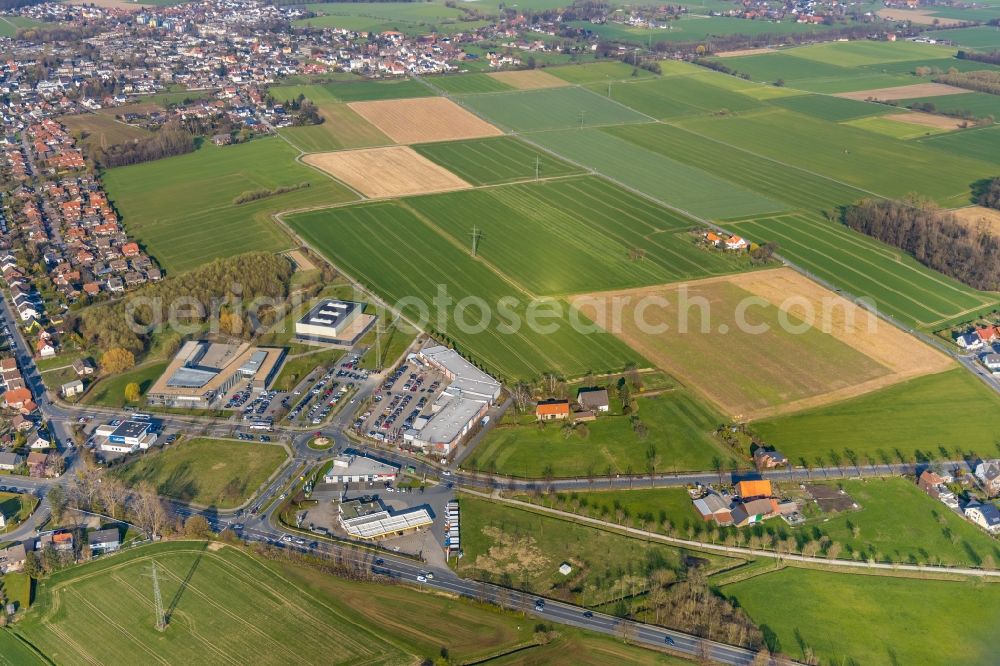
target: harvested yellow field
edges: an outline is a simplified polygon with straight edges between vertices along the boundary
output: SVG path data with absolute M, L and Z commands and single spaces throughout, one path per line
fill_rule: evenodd
M 878 16 L 885 19 L 895 21 L 909 21 L 918 25 L 931 25 L 935 24 L 945 27 L 960 25 L 962 21 L 957 19 L 942 17 L 933 15 L 932 10 L 889 8 L 882 8 L 877 13 Z
M 949 130 L 962 128 L 969 122 L 951 117 L 919 112 L 913 112 L 911 113 L 900 113 L 884 115 L 883 118 L 889 120 L 939 129 Z
M 953 365 L 949 357 L 787 267 L 683 283 L 573 297 L 572 302 L 583 314 L 717 405 L 729 418 L 751 420 L 797 411 L 854 397 L 918 376 L 939 372 Z
M 349 104 L 350 108 L 374 125 L 396 143 L 407 144 L 499 136 L 503 133 L 497 128 L 447 99 L 440 96 L 408 99 L 353 102 Z
M 467 182 L 405 146 L 392 146 L 379 148 L 311 154 L 302 157 L 305 162 L 322 170 L 348 185 L 368 198 L 384 198 L 463 189 L 471 187 Z
M 993 209 L 980 206 L 971 206 L 963 208 L 955 209 L 951 211 L 960 222 L 975 230 L 981 229 L 989 232 L 994 235 L 1000 236 L 1000 210 Z
M 723 58 L 757 55 L 776 52 L 776 49 L 769 47 L 763 47 L 757 48 L 740 49 L 715 53 L 713 55 Z
M 527 90 L 567 86 L 569 83 L 542 70 L 536 69 L 532 70 L 525 70 L 494 72 L 487 74 L 492 78 L 518 89 Z
M 836 94 L 835 96 L 862 101 L 872 99 L 885 101 L 890 100 L 908 99 L 922 97 L 939 96 L 968 93 L 968 90 L 945 84 L 937 83 L 920 83 L 895 87 L 864 90 Z

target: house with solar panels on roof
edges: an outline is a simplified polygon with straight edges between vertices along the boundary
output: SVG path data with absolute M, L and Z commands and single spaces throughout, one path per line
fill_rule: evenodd
M 183 345 L 175 357 L 147 393 L 147 399 L 150 404 L 172 407 L 197 408 L 207 408 L 243 381 L 252 389 L 261 391 L 266 389 L 277 375 L 286 354 L 285 348 L 254 347 L 246 343 L 237 345 L 204 341 L 189 341 Z

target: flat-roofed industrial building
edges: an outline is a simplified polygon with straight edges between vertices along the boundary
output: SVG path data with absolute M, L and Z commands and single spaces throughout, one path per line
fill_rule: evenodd
M 295 339 L 303 342 L 347 346 L 353 345 L 371 326 L 375 321 L 375 315 L 364 314 L 364 304 L 359 302 L 333 299 L 323 299 L 311 308 L 295 325 Z
M 176 407 L 207 408 L 217 399 L 223 396 L 241 381 L 247 381 L 252 389 L 265 390 L 277 374 L 284 359 L 286 349 L 280 348 L 253 347 L 246 343 L 236 345 L 203 341 L 189 341 L 183 345 L 162 375 L 156 381 L 147 394 L 147 400 L 152 404 Z

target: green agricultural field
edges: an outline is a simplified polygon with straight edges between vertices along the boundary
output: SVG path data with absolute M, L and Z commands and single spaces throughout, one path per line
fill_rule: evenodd
M 626 82 L 615 84 L 592 84 L 588 89 L 657 119 L 671 119 L 693 115 L 712 115 L 744 112 L 760 108 L 763 104 L 756 99 L 711 83 L 716 80 L 725 81 L 728 77 L 720 75 L 713 77 L 675 76 Z
M 954 49 L 935 45 L 903 41 L 891 42 L 863 40 L 857 40 L 848 42 L 828 42 L 794 48 L 781 53 L 825 64 L 835 64 L 842 67 L 855 67 L 902 61 L 912 61 L 924 58 L 939 58 L 954 54 Z
M 131 486 L 147 480 L 154 485 L 160 495 L 198 505 L 227 509 L 239 506 L 248 501 L 287 458 L 285 448 L 276 445 L 196 438 L 147 453 L 135 461 L 115 470 L 114 474 Z
M 788 206 L 746 187 L 715 177 L 712 173 L 677 160 L 669 153 L 655 152 L 641 143 L 624 140 L 608 130 L 621 128 L 593 128 L 581 130 L 574 129 L 533 134 L 528 138 L 559 155 L 593 169 L 623 184 L 691 215 L 717 219 L 789 210 Z M 649 128 L 651 134 L 666 126 L 658 124 L 634 125 L 635 128 Z
M 123 374 L 104 377 L 90 388 L 81 401 L 82 403 L 107 407 L 120 408 L 126 405 L 124 392 L 127 385 L 134 382 L 140 385 L 140 394 L 144 395 L 166 368 L 167 362 L 163 361 L 142 365 Z
M 921 98 L 915 98 L 899 100 L 899 105 L 909 107 L 916 103 L 931 104 L 936 112 L 961 115 L 968 114 L 977 118 L 985 118 L 991 116 L 995 118 L 1000 118 L 1000 96 L 979 92 L 970 92 L 952 95 L 936 96 Z
M 995 49 L 1000 49 L 1000 31 L 997 27 L 983 26 L 974 27 L 951 29 L 946 32 L 947 39 L 961 46 L 969 47 L 986 50 Z
M 474 224 L 484 233 L 478 247 L 478 255 L 530 293 L 551 296 L 657 284 L 685 278 L 730 273 L 746 266 L 735 257 L 706 250 L 696 244 L 697 237 L 689 231 L 696 226 L 693 221 L 599 179 L 590 177 L 458 192 L 408 199 L 404 205 L 415 211 L 419 217 L 448 234 L 455 245 L 467 246 L 471 229 L 468 210 L 478 211 Z M 643 260 L 630 260 L 629 250 L 639 247 L 647 253 Z M 558 243 L 539 243 L 539 236 L 558 239 Z
M 629 362 L 646 363 L 640 356 L 610 335 L 572 330 L 567 319 L 568 306 L 558 301 L 543 306 L 481 261 L 471 257 L 464 237 L 461 244 L 452 243 L 425 223 L 404 202 L 381 202 L 300 214 L 288 218 L 288 223 L 304 240 L 353 277 L 414 319 L 425 319 L 440 334 L 447 334 L 464 351 L 503 379 L 534 378 L 551 371 L 570 376 L 617 370 Z M 544 322 L 556 324 L 557 330 L 548 335 L 525 324 L 529 306 L 534 312 L 544 308 L 546 315 L 560 309 L 564 313 Z M 479 307 L 457 313 L 453 305 L 470 295 L 483 299 L 497 316 L 491 316 L 483 330 L 476 330 L 483 317 Z M 440 287 L 453 300 L 450 306 L 436 297 Z M 458 326 L 456 315 L 469 325 Z
M 876 116 L 871 116 L 848 121 L 844 124 L 901 140 L 907 140 L 949 133 L 950 129 L 934 128 L 913 123 L 909 123 Z
M 811 94 L 785 97 L 772 100 L 771 104 L 799 113 L 805 114 L 819 119 L 837 122 L 887 113 L 889 109 L 884 105 L 859 101 L 826 95 Z
M 953 459 L 974 452 L 984 457 L 996 457 L 996 444 L 1000 439 L 1000 397 L 964 368 L 957 368 L 946 372 L 915 379 L 856 398 L 827 406 L 755 423 L 754 429 L 764 441 L 775 446 L 797 464 L 803 459 L 811 465 L 818 465 L 821 458 L 828 465 L 830 451 L 842 455 L 847 448 L 876 460 Z
M 396 79 L 372 80 L 353 75 L 349 80 L 335 79 L 331 82 L 314 84 L 273 86 L 268 90 L 278 102 L 294 100 L 300 93 L 318 104 L 333 102 L 346 102 L 393 99 L 434 96 L 434 91 L 428 86 L 414 79 Z
M 515 588 L 525 587 L 533 593 L 569 601 L 585 606 L 597 606 L 623 595 L 622 587 L 630 574 L 636 578 L 634 592 L 639 593 L 651 572 L 662 569 L 683 571 L 682 551 L 676 548 L 632 538 L 469 496 L 460 495 L 461 519 L 461 539 L 464 555 L 455 565 L 458 573 L 466 577 L 504 583 Z M 737 560 L 699 553 L 705 560 L 709 572 L 734 564 Z M 569 577 L 562 576 L 557 570 L 564 561 L 575 568 Z
M 940 322 L 953 318 L 968 310 L 979 309 L 997 300 L 996 295 L 977 291 L 920 264 L 908 254 L 853 231 L 839 224 L 826 221 L 816 216 L 790 215 L 730 224 L 736 231 L 758 242 L 776 242 L 779 246 L 779 252 L 804 269 L 857 297 L 863 297 L 875 304 L 880 312 L 893 317 L 906 324 L 929 328 Z
M 393 144 L 392 140 L 345 104 L 333 103 L 324 103 L 317 106 L 324 120 L 322 124 L 283 128 L 279 131 L 282 136 L 304 152 L 318 152 L 388 145 Z
M 484 73 L 470 73 L 472 74 L 449 75 L 430 77 L 424 79 L 428 84 L 453 94 L 463 94 L 510 91 L 513 87 Z
M 553 157 L 550 153 L 537 149 L 509 136 L 470 140 L 417 145 L 412 148 L 424 156 L 451 171 L 473 185 L 497 184 L 536 178 L 549 178 L 581 173 L 582 169 Z
M 976 128 L 958 132 L 953 132 L 925 139 L 920 142 L 937 149 L 950 152 L 954 154 L 984 160 L 995 160 L 997 155 L 1000 155 L 1000 126 L 989 126 L 988 127 Z
M 737 601 L 763 631 L 773 650 L 802 660 L 808 646 L 823 664 L 856 663 L 875 666 L 903 664 L 941 665 L 990 663 L 995 658 L 994 633 L 989 623 L 969 622 L 968 617 L 993 617 L 1000 612 L 1000 585 L 979 582 L 952 582 L 837 573 L 789 568 L 722 587 L 721 592 Z M 948 650 L 927 650 L 928 645 L 948 645 Z
M 821 173 L 833 179 L 888 197 L 900 197 L 915 191 L 934 199 L 943 205 L 962 205 L 968 202 L 970 183 L 995 174 L 995 166 L 987 162 L 959 157 L 918 144 L 907 143 L 841 124 L 834 124 L 776 108 L 769 112 L 725 118 L 707 118 L 685 119 L 679 124 L 697 133 L 793 166 Z
M 495 124 L 516 131 L 533 131 L 643 122 L 650 121 L 648 117 L 581 87 L 563 87 L 557 88 L 461 97 L 462 103 Z
M 305 7 L 316 13 L 316 17 L 295 21 L 295 26 L 334 27 L 363 32 L 378 32 L 396 30 L 412 35 L 421 35 L 433 32 L 446 33 L 471 30 L 483 26 L 485 21 L 461 21 L 464 14 L 460 9 L 447 6 L 441 2 L 386 3 L 373 2 L 315 3 Z
M 714 439 L 712 432 L 724 419 L 716 412 L 682 388 L 651 396 L 638 398 L 636 414 L 648 431 L 648 436 L 642 438 L 636 434 L 629 417 L 619 413 L 602 416 L 569 435 L 560 423 L 538 424 L 532 415 L 516 417 L 508 425 L 492 430 L 463 466 L 470 469 L 491 470 L 498 474 L 528 478 L 544 478 L 547 472 L 556 477 L 603 476 L 610 469 L 614 474 L 647 473 L 648 453 L 653 453 L 658 472 L 712 469 L 714 458 L 727 459 L 727 454 Z
M 45 666 L 48 662 L 27 644 L 15 635 L 10 629 L 0 629 L 0 666 Z
M 144 663 L 150 660 L 173 664 L 193 664 L 220 659 L 232 659 L 234 663 L 285 664 L 292 660 L 300 664 L 407 664 L 438 656 L 443 645 L 455 660 L 474 661 L 531 641 L 532 626 L 517 618 L 450 597 L 422 593 L 404 586 L 352 582 L 311 569 L 258 559 L 230 546 L 218 548 L 199 542 L 170 542 L 135 549 L 126 554 L 66 570 L 40 581 L 35 608 L 15 630 L 56 665 L 82 663 Z M 149 575 L 152 562 L 156 561 L 162 597 L 170 615 L 169 625 L 162 634 L 155 629 Z
M 271 219 L 271 215 L 282 210 L 348 201 L 355 198 L 350 191 L 326 176 L 295 161 L 296 150 L 279 138 L 262 138 L 240 145 L 221 147 L 206 145 L 194 153 L 107 171 L 102 177 L 109 196 L 123 217 L 126 228 L 168 272 L 182 272 L 216 259 L 254 250 L 282 250 L 291 246 L 291 241 Z M 239 205 L 232 203 L 242 193 L 296 185 L 309 182 L 309 187 Z
M 748 151 L 736 149 L 727 144 L 712 140 L 679 127 L 663 124 L 605 128 L 602 131 L 681 163 L 689 165 L 730 183 L 725 192 L 735 191 L 734 185 L 784 203 L 791 207 L 816 212 L 832 207 L 854 202 L 866 195 L 862 191 L 808 170 L 792 166 L 777 160 L 770 160 Z
M 588 21 L 579 21 L 569 22 L 571 26 L 592 31 L 603 39 L 624 42 L 628 42 L 646 47 L 652 44 L 664 42 L 692 42 L 709 40 L 714 36 L 721 36 L 738 34 L 756 36 L 773 35 L 775 40 L 780 40 L 783 35 L 795 33 L 819 33 L 830 29 L 826 26 L 809 24 L 801 24 L 793 21 L 775 22 L 759 20 L 755 21 L 732 17 L 717 16 L 713 17 L 697 16 L 669 22 L 669 29 L 648 29 L 632 28 L 618 23 L 592 24 Z
M 635 78 L 647 78 L 653 76 L 650 72 L 640 69 L 639 70 L 620 61 L 615 60 L 583 64 L 579 64 L 548 68 L 544 70 L 572 84 L 588 84 L 601 82 L 629 80 Z
M 107 147 L 111 145 L 129 142 L 150 136 L 150 132 L 142 128 L 131 126 L 115 119 L 114 114 L 121 111 L 116 109 L 108 112 L 88 113 L 63 116 L 60 120 L 70 132 L 80 137 L 90 150 Z
M 855 71 L 847 67 L 841 67 L 834 64 L 818 63 L 793 57 L 788 50 L 751 55 L 722 58 L 717 61 L 738 72 L 748 74 L 754 81 L 771 82 L 782 80 L 789 86 L 798 87 L 800 82 L 810 80 L 831 80 L 850 79 L 855 76 Z

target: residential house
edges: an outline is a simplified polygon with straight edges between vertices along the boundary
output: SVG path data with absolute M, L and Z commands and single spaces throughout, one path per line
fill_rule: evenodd
M 58 532 L 43 535 L 38 540 L 36 544 L 36 550 L 40 551 L 50 546 L 57 552 L 73 552 L 74 538 L 72 532 Z
M 13 471 L 24 464 L 24 456 L 13 452 L 5 451 L 0 452 L 0 470 L 5 471 Z
M 6 548 L 0 551 L 0 573 L 4 574 L 23 570 L 26 555 L 26 551 L 23 543 L 17 543 Z
M 88 534 L 88 544 L 92 553 L 96 554 L 101 553 L 113 552 L 119 549 L 120 543 L 119 531 L 116 527 L 107 529 L 92 531 Z
M 27 460 L 27 464 L 29 472 L 29 476 L 36 478 L 45 478 L 47 474 L 46 470 L 48 462 L 48 455 L 39 451 L 33 451 L 28 454 Z
M 988 495 L 993 496 L 1000 494 L 1000 460 L 994 460 L 981 461 L 975 468 L 974 474 Z
M 746 249 L 749 245 L 748 241 L 741 237 L 734 235 L 725 241 L 725 249 L 733 251 Z
M 538 403 L 535 411 L 536 419 L 541 421 L 562 420 L 568 418 L 570 412 L 568 400 L 549 399 Z
M 974 523 L 993 534 L 1000 532 L 1000 510 L 993 504 L 974 501 L 965 506 L 964 513 L 967 518 Z
M 16 388 L 7 391 L 4 395 L 4 403 L 7 408 L 20 409 L 24 407 L 27 403 L 32 401 L 32 395 L 29 389 L 23 388 Z
M 75 361 L 72 365 L 75 372 L 78 376 L 86 376 L 94 374 L 95 370 L 95 366 L 92 360 L 88 358 L 82 358 Z
M 947 482 L 944 477 L 929 469 L 922 472 L 918 479 L 917 484 L 919 488 L 932 497 L 938 498 L 943 491 L 947 491 L 945 484 Z
M 36 351 L 40 358 L 50 358 L 56 356 L 56 349 L 50 339 L 44 337 L 39 339 L 36 345 Z
M 30 430 L 34 427 L 34 422 L 21 414 L 17 414 L 12 418 L 11 424 L 15 431 L 22 432 L 26 432 Z
M 84 393 L 84 385 L 83 380 L 77 379 L 61 385 L 61 392 L 64 397 L 71 397 Z
M 607 413 L 609 410 L 609 396 L 606 388 L 583 388 L 578 391 L 577 397 L 577 401 L 584 409 L 598 413 Z
M 736 503 L 732 511 L 732 518 L 733 524 L 739 527 L 760 522 L 780 514 L 777 500 L 772 498 L 760 498 L 752 500 Z
M 971 351 L 975 351 L 981 349 L 985 346 L 984 342 L 976 332 L 971 332 L 956 336 L 955 340 L 956 344 L 961 348 Z
M 996 353 L 989 353 L 982 356 L 981 360 L 984 366 L 993 373 L 996 374 L 1000 373 L 1000 354 Z
M 43 436 L 37 431 L 34 431 L 27 436 L 27 443 L 30 449 L 35 450 L 43 450 L 51 447 L 51 443 L 49 439 Z
M 779 467 L 783 467 L 788 464 L 788 460 L 784 455 L 777 451 L 760 447 L 755 450 L 753 455 L 754 461 L 758 469 L 771 469 Z

